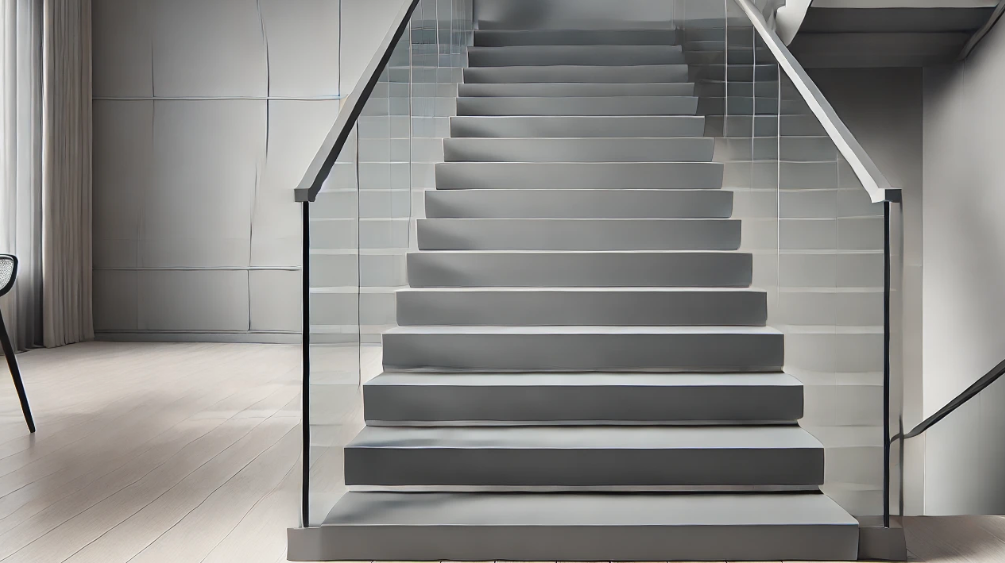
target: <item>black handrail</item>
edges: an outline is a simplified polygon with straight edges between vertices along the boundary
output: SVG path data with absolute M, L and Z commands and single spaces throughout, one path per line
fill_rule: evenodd
M 343 147 L 372 93 L 393 53 L 395 46 L 408 28 L 412 15 L 420 0 L 412 0 L 408 4 L 403 6 L 397 17 L 398 24 L 391 28 L 363 73 L 365 80 L 358 83 L 347 99 L 336 120 L 306 172 L 301 182 L 295 191 L 296 202 L 314 202 Z
M 891 439 L 891 443 L 901 438 L 908 439 L 916 437 L 923 433 L 977 395 L 1005 374 L 1005 359 L 986 374 L 948 403 L 942 408 L 919 424 L 913 429 L 902 436 L 898 434 Z

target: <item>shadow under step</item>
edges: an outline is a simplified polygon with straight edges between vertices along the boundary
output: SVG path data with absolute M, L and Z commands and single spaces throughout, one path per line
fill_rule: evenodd
M 480 67 L 468 67 L 463 69 L 463 81 L 470 84 L 477 83 L 532 83 L 549 82 L 572 83 L 580 82 L 593 83 L 670 83 L 689 82 L 689 73 L 687 64 L 669 64 L 663 65 L 613 66 L 590 66 L 568 65 L 538 66 Z
M 740 244 L 740 221 L 728 219 L 418 219 L 417 224 L 417 241 L 419 250 L 428 251 L 451 250 L 559 250 L 582 251 L 637 250 L 737 250 Z
M 702 137 L 660 138 L 628 138 L 444 138 L 444 161 L 449 162 L 711 162 L 714 152 L 714 139 Z
M 798 561 L 821 560 L 850 561 L 857 559 L 859 523 L 833 501 L 820 493 L 786 494 L 554 494 L 349 492 L 340 499 L 321 527 L 291 531 L 290 560 L 509 561 L 751 561 Z
M 517 45 L 486 47 L 474 46 L 468 48 L 468 62 L 470 67 L 530 66 L 572 65 L 603 66 L 683 64 L 686 62 L 681 45 L 661 45 Z
M 733 210 L 733 192 L 725 190 L 539 190 L 510 189 L 506 190 L 426 190 L 425 195 L 425 210 L 427 218 L 667 218 L 730 218 Z
M 555 29 L 543 29 L 495 30 L 479 29 L 474 31 L 474 45 L 478 47 L 527 46 L 578 45 L 590 46 L 601 45 L 652 45 L 656 46 L 673 45 L 677 43 L 677 31 L 670 29 L 601 29 L 589 30 L 571 29 L 567 30 Z
M 345 481 L 347 485 L 388 486 L 543 486 L 678 487 L 711 488 L 731 486 L 812 488 L 823 483 L 824 449 L 818 440 L 798 426 L 581 426 L 457 427 L 366 427 L 345 447 Z
M 407 276 L 410 287 L 745 287 L 750 286 L 752 274 L 752 256 L 746 253 L 732 252 L 693 252 L 671 251 L 623 252 L 533 252 L 439 251 L 407 254 Z
M 518 138 L 642 137 L 703 137 L 705 129 L 705 118 L 697 116 L 545 116 L 519 117 L 492 116 L 455 116 L 450 118 L 450 132 L 452 137 Z
M 437 189 L 552 189 L 561 188 L 584 189 L 718 189 L 722 188 L 724 165 L 716 162 L 647 162 L 643 163 L 609 162 L 447 162 L 435 164 L 436 184 Z
M 784 373 L 742 374 L 578 373 L 451 373 L 385 372 L 363 385 L 365 418 L 368 425 L 394 426 L 401 425 L 453 425 L 550 424 L 554 425 L 629 424 L 793 423 L 803 416 L 803 394 L 801 382 Z
M 487 371 L 631 371 L 648 370 L 664 372 L 761 372 L 780 371 L 783 360 L 783 335 L 777 330 L 765 327 L 583 326 L 399 326 L 383 333 L 383 361 L 385 369 L 470 370 Z
M 457 98 L 457 115 L 464 116 L 607 116 L 627 115 L 640 116 L 665 115 L 696 115 L 698 107 L 698 98 L 679 96 L 617 96 L 611 97 L 463 97 Z
M 479 326 L 484 325 L 513 326 L 764 326 L 767 314 L 766 292 L 743 288 L 728 289 L 716 288 L 408 288 L 396 292 L 397 320 L 400 326 L 424 325 Z

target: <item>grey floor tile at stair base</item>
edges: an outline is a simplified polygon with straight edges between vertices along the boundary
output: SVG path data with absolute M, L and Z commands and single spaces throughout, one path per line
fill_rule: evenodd
M 565 325 L 686 326 L 764 326 L 767 316 L 767 292 L 741 288 L 414 288 L 396 292 L 397 321 L 399 325 L 450 325 L 561 326 Z
M 504 116 L 455 116 L 450 118 L 450 133 L 453 138 L 487 137 L 496 138 L 513 138 L 534 137 L 557 138 L 602 137 L 702 137 L 705 131 L 705 118 L 696 116 L 540 116 L 526 117 Z
M 375 493 L 349 492 L 333 508 L 323 526 L 304 531 L 309 535 L 290 556 L 296 559 L 387 560 L 639 561 L 696 560 L 853 560 L 857 558 L 858 523 L 828 497 L 818 494 L 762 495 L 639 495 L 551 494 Z
M 738 250 L 740 243 L 740 221 L 717 219 L 419 219 L 417 227 L 418 250 L 560 250 L 583 251 L 623 250 Z
M 443 139 L 444 161 L 449 162 L 618 162 L 710 162 L 714 156 L 714 139 L 701 137 L 599 138 L 583 137 L 579 138 L 457 138 Z
M 799 381 L 784 373 L 760 374 L 747 373 L 735 374 L 588 373 L 539 373 L 503 374 L 384 372 L 363 386 L 365 417 L 368 425 L 441 424 L 566 424 L 597 424 L 706 423 L 713 421 L 746 423 L 769 422 L 794 422 L 803 416 L 803 390 Z
M 365 427 L 345 449 L 345 481 L 347 485 L 562 486 L 815 486 L 823 483 L 824 447 L 804 429 L 794 426 L 740 426 L 630 427 L 583 426 L 444 428 Z
M 408 283 L 412 287 L 608 287 L 616 286 L 631 287 L 746 287 L 750 285 L 752 274 L 752 255 L 732 252 L 681 252 L 675 251 L 625 252 L 529 252 L 440 251 L 407 254 Z
M 616 326 L 591 327 L 577 326 L 551 327 L 470 327 L 410 326 L 394 328 L 384 333 L 383 361 L 386 368 L 468 370 L 538 370 L 557 371 L 610 370 L 715 371 L 724 372 L 743 371 L 762 372 L 780 370 L 783 357 L 783 335 L 776 330 L 763 327 L 632 327 Z
M 728 218 L 732 215 L 734 193 L 725 190 L 513 190 L 429 190 L 425 192 L 425 209 L 427 218 Z

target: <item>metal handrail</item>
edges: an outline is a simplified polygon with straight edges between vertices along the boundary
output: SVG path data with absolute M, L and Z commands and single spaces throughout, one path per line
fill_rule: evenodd
M 902 201 L 900 189 L 893 188 L 874 162 L 868 155 L 802 67 L 777 35 L 768 25 L 761 11 L 748 0 L 733 0 L 744 11 L 754 28 L 774 57 L 781 68 L 790 79 L 839 151 L 851 167 L 874 203 Z
M 363 78 L 355 87 L 340 110 L 336 120 L 295 191 L 295 201 L 300 202 L 314 202 L 346 142 L 362 111 L 392 55 L 394 47 L 407 29 L 412 15 L 420 0 L 413 0 L 402 6 L 395 18 L 397 24 L 390 28 L 363 73 Z
M 910 439 L 920 435 L 973 398 L 1005 374 L 1005 359 L 986 374 L 949 402 L 942 408 L 902 436 L 898 434 L 891 439 L 891 443 L 899 439 Z

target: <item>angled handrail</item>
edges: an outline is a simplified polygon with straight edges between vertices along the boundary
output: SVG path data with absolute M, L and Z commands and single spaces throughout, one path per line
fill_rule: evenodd
M 859 143 L 802 67 L 777 35 L 768 25 L 761 11 L 748 0 L 733 0 L 745 13 L 756 31 L 771 52 L 782 69 L 790 79 L 842 155 L 849 164 L 870 196 L 873 203 L 902 201 L 900 189 L 893 188 L 874 162 Z
M 910 431 L 903 435 L 903 439 L 910 439 L 920 435 L 973 398 L 1005 374 L 1005 359 L 982 377 L 936 412 L 917 425 Z M 899 434 L 891 438 L 891 443 L 901 438 Z
M 987 34 L 996 24 L 1005 13 L 1005 0 L 999 0 L 991 15 L 984 25 L 975 32 L 968 40 L 957 57 L 957 62 L 965 60 Z
M 316 198 L 346 142 L 362 111 L 392 55 L 394 47 L 407 29 L 412 15 L 420 0 L 411 0 L 400 9 L 394 20 L 398 24 L 390 27 L 372 59 L 364 70 L 363 77 L 347 98 L 335 122 L 295 191 L 295 201 L 300 202 L 313 202 Z

